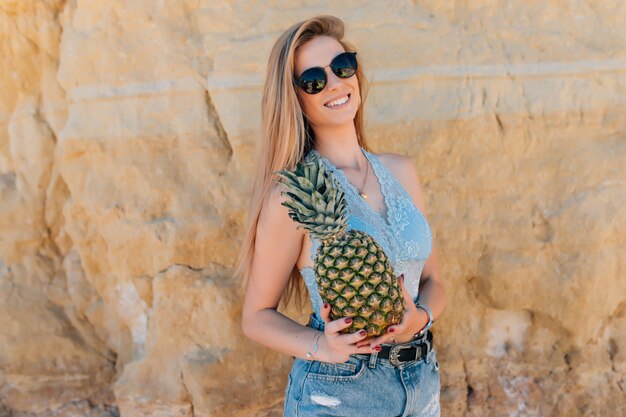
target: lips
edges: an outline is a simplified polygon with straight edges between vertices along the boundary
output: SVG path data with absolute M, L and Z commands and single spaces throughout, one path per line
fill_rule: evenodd
M 325 103 L 324 106 L 331 109 L 344 107 L 346 104 L 350 102 L 351 97 L 351 93 L 348 93 L 332 99 Z M 337 106 L 328 106 L 328 104 L 337 100 L 342 99 L 347 96 L 348 99 L 342 104 Z

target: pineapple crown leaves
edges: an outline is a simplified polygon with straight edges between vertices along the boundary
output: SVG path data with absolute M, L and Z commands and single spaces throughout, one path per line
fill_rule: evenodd
M 297 228 L 305 228 L 315 238 L 323 240 L 334 234 L 344 231 L 347 225 L 347 219 L 346 202 L 344 194 L 328 170 L 324 167 L 318 157 L 308 162 L 299 162 L 293 171 L 283 170 L 274 173 L 284 180 L 284 184 L 289 190 L 280 194 L 289 198 L 280 204 L 289 208 L 289 215 L 291 219 L 300 224 Z

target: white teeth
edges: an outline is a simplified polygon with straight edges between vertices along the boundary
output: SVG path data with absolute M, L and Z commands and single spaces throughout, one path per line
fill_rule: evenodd
M 333 101 L 326 104 L 324 105 L 328 107 L 337 106 L 343 104 L 348 101 L 348 96 L 343 97 L 345 98 L 338 99 Z

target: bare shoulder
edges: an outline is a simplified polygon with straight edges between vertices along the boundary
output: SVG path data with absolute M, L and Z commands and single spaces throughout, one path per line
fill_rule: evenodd
M 399 154 L 393 153 L 381 153 L 377 154 L 382 163 L 399 179 L 399 177 L 406 177 L 410 176 L 412 172 L 415 172 L 415 168 L 412 160 L 407 156 Z
M 421 182 L 417 172 L 415 164 L 411 158 L 407 156 L 394 153 L 382 153 L 377 155 L 386 168 L 395 176 L 412 198 L 414 203 L 425 216 L 426 211 L 425 202 L 421 186 Z
M 289 210 L 283 203 L 289 199 L 284 193 L 288 191 L 287 187 L 281 183 L 275 183 L 270 192 L 266 197 L 263 205 L 259 219 L 259 223 L 276 230 L 277 233 L 281 230 L 285 232 L 296 233 L 302 237 L 304 233 L 303 229 L 297 229 L 297 224 L 289 217 Z
M 414 163 L 410 157 L 394 153 L 382 153 L 378 155 L 380 160 L 385 166 L 408 190 L 407 185 L 412 186 L 417 181 L 418 181 L 416 169 Z

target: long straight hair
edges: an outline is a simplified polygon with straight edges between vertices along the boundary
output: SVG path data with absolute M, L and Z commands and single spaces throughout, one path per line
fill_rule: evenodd
M 356 51 L 352 44 L 344 40 L 344 24 L 342 20 L 330 15 L 319 15 L 295 24 L 282 33 L 273 46 L 269 57 L 261 104 L 262 120 L 261 140 L 257 149 L 257 159 L 256 174 L 253 187 L 243 241 L 234 271 L 234 278 L 240 280 L 241 288 L 247 289 L 255 246 L 257 226 L 264 199 L 270 194 L 275 186 L 276 171 L 286 169 L 292 170 L 315 145 L 314 133 L 300 105 L 294 80 L 295 58 L 300 47 L 314 37 L 322 35 L 333 37 L 348 51 Z M 361 94 L 361 101 L 354 119 L 355 128 L 359 145 L 369 152 L 363 125 L 363 108 L 367 94 L 368 83 L 364 75 L 362 66 L 360 61 L 356 73 Z M 295 292 L 298 309 L 301 313 L 304 301 L 303 292 L 303 279 L 296 265 L 294 265 L 287 286 L 280 300 L 286 308 Z

